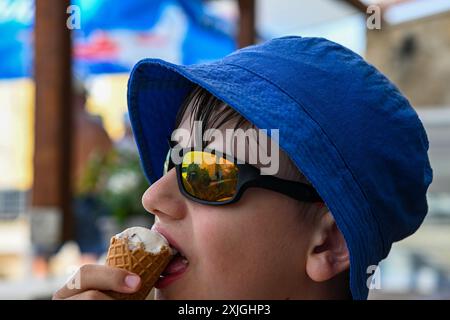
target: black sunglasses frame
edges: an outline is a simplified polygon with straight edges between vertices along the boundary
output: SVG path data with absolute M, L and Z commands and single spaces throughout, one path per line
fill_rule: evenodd
M 233 159 L 233 163 L 238 167 L 238 179 L 236 187 L 236 194 L 230 199 L 222 202 L 204 200 L 191 195 L 184 187 L 182 179 L 182 164 L 173 164 L 171 154 L 174 149 L 170 148 L 168 154 L 166 161 L 169 161 L 167 165 L 167 173 L 175 166 L 176 170 L 177 180 L 180 191 L 184 196 L 191 200 L 201 204 L 217 206 L 235 203 L 240 200 L 244 192 L 248 189 L 253 187 L 266 189 L 280 193 L 299 201 L 308 202 L 323 202 L 320 196 L 314 188 L 307 184 L 283 179 L 268 175 L 262 175 L 260 169 L 246 163 L 240 164 L 236 158 L 224 154 L 215 150 L 200 150 L 193 148 L 186 148 L 180 149 L 182 158 L 187 152 L 194 151 L 199 151 L 209 153 L 222 158 L 229 160 Z

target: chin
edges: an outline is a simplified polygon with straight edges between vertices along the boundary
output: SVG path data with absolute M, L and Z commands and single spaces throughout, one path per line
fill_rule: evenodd
M 155 300 L 190 300 L 195 299 L 193 296 L 188 294 L 184 292 L 180 292 L 179 290 L 165 289 L 155 289 Z
M 171 299 L 167 299 L 166 294 L 165 296 L 161 289 L 155 289 L 155 293 L 154 298 L 156 300 L 169 300 Z

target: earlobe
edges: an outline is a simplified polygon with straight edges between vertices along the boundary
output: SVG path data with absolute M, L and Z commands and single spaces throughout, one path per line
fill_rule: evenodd
M 321 282 L 329 280 L 349 268 L 350 262 L 348 249 L 344 238 L 337 226 L 330 212 L 326 212 L 317 223 L 311 239 L 311 243 L 306 261 L 306 272 L 311 279 L 316 282 Z

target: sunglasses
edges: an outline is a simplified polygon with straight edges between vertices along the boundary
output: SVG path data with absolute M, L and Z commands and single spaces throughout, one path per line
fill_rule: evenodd
M 181 160 L 179 164 L 174 164 L 172 160 L 172 153 L 174 149 L 170 147 L 164 166 L 164 175 L 175 166 L 179 189 L 181 193 L 189 199 L 202 204 L 213 205 L 222 205 L 234 203 L 238 201 L 246 190 L 253 187 L 271 190 L 285 195 L 297 200 L 307 202 L 324 202 L 313 187 L 307 184 L 278 178 L 270 175 L 262 175 L 260 169 L 246 163 L 242 164 L 238 163 L 237 159 L 213 150 L 198 151 L 191 148 L 179 149 L 180 153 L 179 155 Z

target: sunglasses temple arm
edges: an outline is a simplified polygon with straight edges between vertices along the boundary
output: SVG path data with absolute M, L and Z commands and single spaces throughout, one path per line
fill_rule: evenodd
M 264 176 L 262 175 L 247 186 L 249 187 L 253 186 L 260 187 L 282 193 L 293 198 L 301 201 L 310 202 L 323 202 L 323 201 L 315 189 L 311 186 L 303 183 L 281 179 L 268 175 Z

